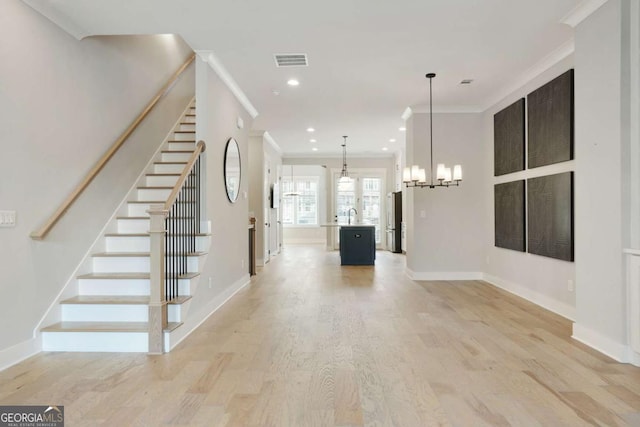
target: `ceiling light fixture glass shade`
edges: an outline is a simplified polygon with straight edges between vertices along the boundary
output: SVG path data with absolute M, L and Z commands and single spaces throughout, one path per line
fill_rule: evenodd
M 429 79 L 429 93 L 430 97 L 429 102 L 430 108 L 429 112 L 430 126 L 430 172 L 429 181 L 427 181 L 426 170 L 418 165 L 414 165 L 404 168 L 403 173 L 403 181 L 406 187 L 412 187 L 429 188 L 442 187 L 459 186 L 462 179 L 462 168 L 460 164 L 454 165 L 453 170 L 442 163 L 437 164 L 436 173 L 436 182 L 434 182 L 433 153 L 433 117 L 432 94 L 432 79 L 437 75 L 434 73 L 429 73 L 425 76 Z
M 341 183 L 348 182 L 352 179 L 349 176 L 347 168 L 346 151 L 346 141 L 348 136 L 343 136 L 344 140 L 342 144 L 343 154 L 343 164 L 341 173 L 339 181 Z
M 293 170 L 293 163 L 291 166 L 291 178 L 290 182 L 291 190 L 283 194 L 284 197 L 294 197 L 299 196 L 302 194 L 300 192 L 296 191 Z

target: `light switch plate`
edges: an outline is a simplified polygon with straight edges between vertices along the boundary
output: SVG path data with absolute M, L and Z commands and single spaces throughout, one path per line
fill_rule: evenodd
M 16 223 L 16 211 L 0 211 L 0 227 L 15 227 Z

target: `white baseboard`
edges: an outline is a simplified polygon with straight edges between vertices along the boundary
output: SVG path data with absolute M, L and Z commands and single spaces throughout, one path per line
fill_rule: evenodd
M 15 345 L 6 349 L 0 351 L 0 372 L 14 365 L 19 363 L 32 356 L 41 352 L 42 350 L 42 345 L 41 338 L 39 335 L 36 337 Z
M 264 263 L 264 259 L 262 258 L 256 258 L 256 266 L 261 266 L 262 268 L 265 264 Z
M 182 325 L 170 334 L 170 341 L 165 339 L 165 351 L 167 352 L 174 348 L 183 340 L 188 336 L 229 300 L 238 292 L 250 283 L 250 275 L 246 274 L 226 289 L 196 313 L 189 315 Z
M 437 281 L 443 281 L 470 280 L 483 280 L 483 273 L 479 272 L 416 272 L 406 267 L 406 273 L 411 280 L 422 281 L 426 280 Z
M 614 341 L 598 332 L 574 322 L 572 338 L 612 358 L 617 361 L 624 363 L 631 363 L 640 367 L 640 359 L 637 353 L 633 352 L 629 346 Z
M 570 320 L 575 320 L 575 308 L 567 304 L 548 297 L 519 284 L 508 281 L 492 275 L 484 274 L 484 278 L 483 280 L 497 287 L 527 300 L 546 309 Z

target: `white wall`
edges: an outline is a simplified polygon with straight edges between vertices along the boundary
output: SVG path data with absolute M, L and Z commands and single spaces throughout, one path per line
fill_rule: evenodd
M 575 315 L 575 293 L 568 290 L 568 280 L 575 281 L 575 263 L 494 247 L 494 184 L 575 170 L 575 161 L 564 162 L 553 165 L 531 169 L 494 178 L 494 131 L 493 126 L 494 114 L 548 82 L 573 67 L 573 57 L 568 57 L 530 81 L 484 112 L 483 117 L 483 136 L 485 144 L 484 160 L 488 179 L 483 189 L 484 196 L 488 202 L 483 213 L 485 236 L 485 252 L 484 265 L 485 279 L 501 287 L 528 299 L 568 318 L 573 319 Z M 576 214 L 583 214 L 578 209 Z
M 256 252 L 256 261 L 257 265 L 264 265 L 264 225 L 265 221 L 264 212 L 264 206 L 265 202 L 264 197 L 264 140 L 263 131 L 257 134 L 253 134 L 249 137 L 248 150 L 248 157 L 249 197 L 249 208 L 250 214 L 254 216 L 256 220 L 256 240 L 255 244 Z
M 171 36 L 138 36 L 92 37 L 78 41 L 18 0 L 0 1 L 0 141 L 2 152 L 0 156 L 0 210 L 16 210 L 17 227 L 0 229 L 0 300 L 5 301 L 0 321 L 0 351 L 31 339 L 35 328 L 45 311 L 65 284 L 98 234 L 193 95 L 193 71 L 187 74 L 178 91 L 167 97 L 66 214 L 44 242 L 34 242 L 28 235 L 40 226 L 82 179 L 87 172 L 192 52 L 179 38 Z
M 325 228 L 319 226 L 328 222 L 327 217 L 327 204 L 328 200 L 327 183 L 327 169 L 319 165 L 303 165 L 293 164 L 293 168 L 294 176 L 315 177 L 318 179 L 318 226 L 297 226 L 287 225 L 283 226 L 283 244 L 326 244 L 327 234 Z M 283 167 L 283 177 L 291 177 L 291 164 L 287 162 Z
M 576 322 L 573 329 L 575 337 L 618 358 L 627 339 L 626 332 L 626 291 L 622 253 L 624 237 L 622 217 L 625 206 L 621 189 L 628 178 L 628 167 L 621 161 L 628 146 L 622 135 L 623 93 L 630 89 L 622 85 L 624 55 L 629 53 L 622 50 L 623 36 L 621 23 L 623 15 L 622 4 L 628 5 L 628 1 L 611 0 L 576 27 L 576 68 L 576 157 L 578 161 L 575 180 L 576 238 Z
M 279 209 L 270 207 L 271 188 L 275 185 L 280 186 L 280 173 L 282 162 L 282 158 L 279 152 L 269 141 L 267 134 L 263 131 L 253 131 L 249 139 L 249 211 L 256 217 L 256 259 L 257 265 L 263 265 L 268 256 L 268 250 L 274 256 L 280 252 L 280 244 L 282 240 L 282 229 L 279 223 L 280 219 Z M 265 224 L 267 222 L 271 224 L 270 230 L 267 234 Z M 270 173 L 265 173 L 265 164 L 269 165 Z M 268 233 L 269 242 L 265 243 L 265 237 Z M 265 181 L 265 176 L 269 177 Z M 264 216 L 266 211 L 268 216 Z
M 207 172 L 206 185 L 207 219 L 211 221 L 212 243 L 204 266 L 201 272 L 200 284 L 194 294 L 188 315 L 200 318 L 207 316 L 214 309 L 232 292 L 248 282 L 248 192 L 249 182 L 248 131 L 251 126 L 252 119 L 228 88 L 208 64 L 196 58 L 197 88 L 196 98 L 198 111 L 197 138 L 205 141 L 207 145 L 205 156 Z M 241 169 L 240 193 L 235 203 L 231 203 L 227 197 L 224 181 L 224 154 L 227 141 L 233 137 L 240 147 Z M 236 125 L 238 116 L 244 121 L 244 128 L 240 129 Z
M 407 224 L 407 270 L 414 279 L 481 279 L 485 247 L 484 242 L 485 233 L 482 221 L 482 216 L 488 201 L 484 191 L 488 168 L 483 161 L 485 148 L 482 133 L 482 115 L 478 113 L 451 114 L 433 113 L 433 141 L 434 163 L 444 163 L 450 166 L 461 163 L 463 170 L 463 181 L 460 187 L 446 188 L 416 188 L 405 190 L 403 194 L 407 199 L 405 220 Z M 407 165 L 418 164 L 429 172 L 429 113 L 414 113 L 407 121 Z

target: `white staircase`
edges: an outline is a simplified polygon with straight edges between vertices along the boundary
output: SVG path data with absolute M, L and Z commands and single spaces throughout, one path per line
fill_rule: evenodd
M 63 299 L 52 317 L 61 320 L 41 329 L 43 351 L 148 352 L 148 307 L 150 291 L 150 243 L 149 232 L 150 220 L 147 211 L 151 205 L 165 203 L 195 148 L 195 102 L 191 102 L 174 130 L 165 142 L 139 184 L 131 193 L 107 229 L 116 231 L 106 233 L 95 246 L 88 262 L 89 272 L 77 276 L 73 285 L 77 287 L 77 295 Z M 168 326 L 165 332 L 165 351 L 169 351 L 171 344 L 171 333 L 182 324 L 185 309 L 188 305 L 194 281 L 198 278 L 202 260 L 209 243 L 209 235 L 201 234 L 196 237 L 196 252 L 188 254 L 188 273 L 178 279 L 179 296 L 168 304 Z

